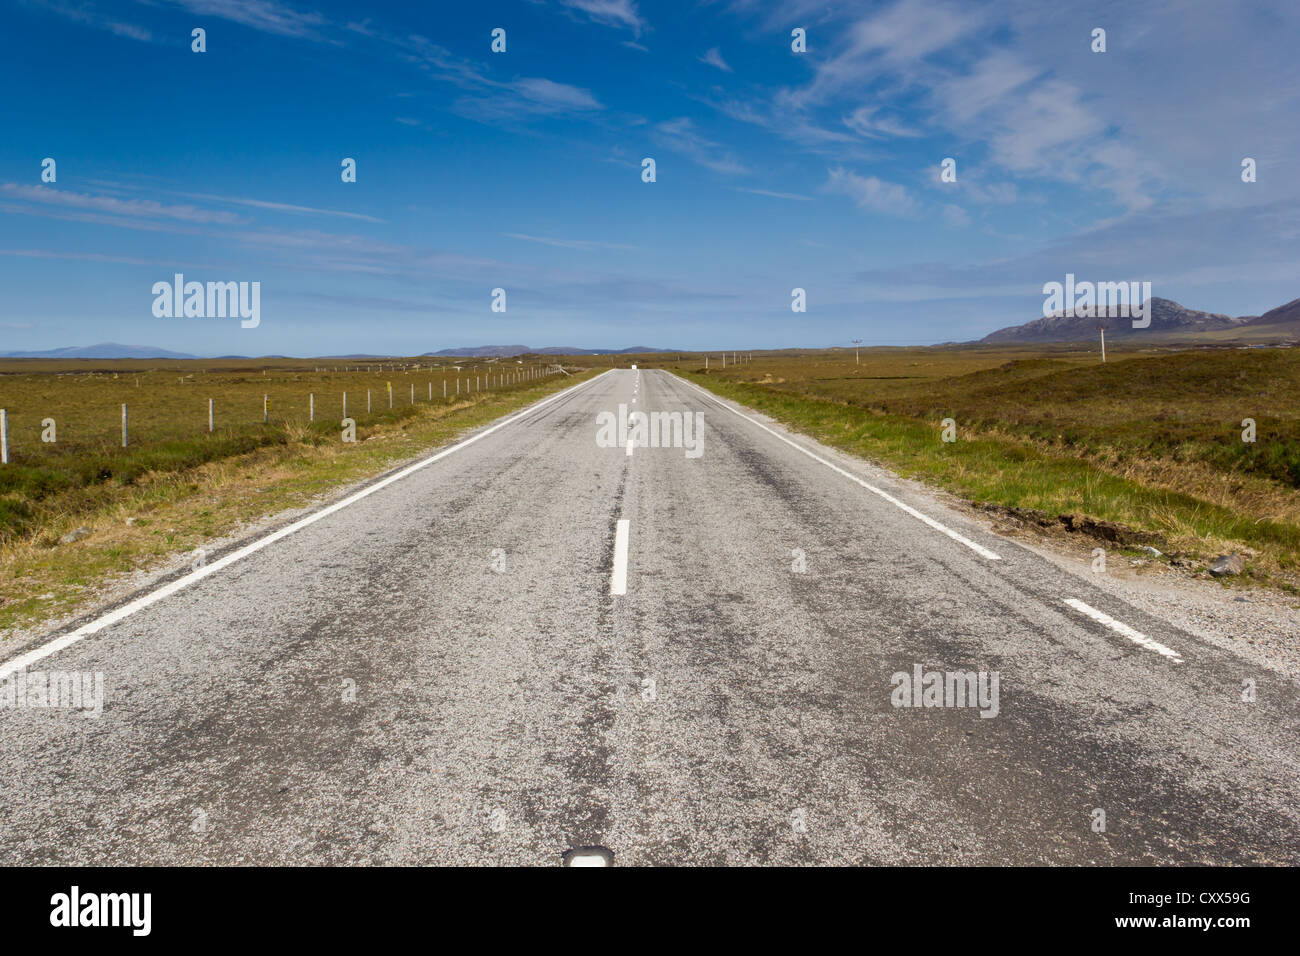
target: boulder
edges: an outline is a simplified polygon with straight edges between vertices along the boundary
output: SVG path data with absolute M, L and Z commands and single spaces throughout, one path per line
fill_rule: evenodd
M 1241 557 L 1236 554 L 1220 556 L 1213 561 L 1208 570 L 1210 574 L 1216 577 L 1241 574 L 1244 569 L 1244 563 Z

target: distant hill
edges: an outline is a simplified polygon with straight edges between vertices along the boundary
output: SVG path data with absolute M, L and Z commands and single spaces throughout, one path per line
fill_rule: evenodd
M 1076 317 L 1055 315 L 1000 329 L 978 340 L 987 344 L 1065 342 L 1095 340 L 1101 326 L 1105 326 L 1109 338 L 1148 337 L 1158 336 L 1163 340 L 1178 339 L 1222 343 L 1237 341 L 1286 340 L 1300 338 L 1300 298 L 1259 316 L 1235 317 L 1189 309 L 1171 300 L 1152 296 L 1150 300 L 1151 320 L 1148 328 L 1134 329 L 1130 317 Z
M 427 356 L 502 357 L 511 357 L 526 354 L 567 355 L 629 354 L 654 353 L 666 350 L 642 346 L 637 346 L 621 349 L 591 349 L 567 346 L 556 346 L 537 348 L 521 345 L 487 345 L 483 346 L 455 348 L 423 353 Z
M 45 358 L 54 359 L 75 358 L 108 359 L 148 358 L 171 359 L 192 359 L 198 356 L 146 346 L 123 345 L 116 343 L 107 342 L 83 347 L 66 347 L 40 351 L 14 351 L 3 353 L 4 357 L 15 358 Z
M 1249 324 L 1256 327 L 1282 325 L 1293 326 L 1300 330 L 1300 297 L 1286 304 L 1269 311 L 1260 316 L 1248 318 Z

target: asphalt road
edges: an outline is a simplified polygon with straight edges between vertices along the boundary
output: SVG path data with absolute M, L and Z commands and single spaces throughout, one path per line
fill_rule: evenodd
M 872 468 L 785 432 L 662 371 L 617 370 L 583 383 L 454 451 L 238 558 L 117 611 L 111 622 L 13 670 L 102 673 L 104 710 L 90 719 L 69 708 L 0 707 L 0 863 L 57 863 L 556 864 L 566 848 L 597 843 L 614 851 L 616 864 L 1300 863 L 1300 696 L 1293 684 L 1120 601 Z M 628 410 L 703 413 L 701 452 L 598 442 L 598 414 Z M 979 706 L 898 707 L 894 673 L 997 672 L 998 693 Z

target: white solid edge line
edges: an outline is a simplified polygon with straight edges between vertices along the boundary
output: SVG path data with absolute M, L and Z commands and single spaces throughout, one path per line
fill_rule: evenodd
M 1152 639 L 1121 622 L 1077 599 L 1071 598 L 1063 600 L 1065 604 L 1141 646 L 1171 659 L 1175 663 L 1184 663 L 1178 652 L 1159 642 Z
M 593 377 L 534 404 L 520 412 L 458 443 L 417 462 L 382 480 L 366 487 L 344 499 L 306 516 L 215 561 L 189 573 L 83 625 L 75 630 L 24 653 L 0 665 L 0 681 L 35 662 L 61 650 L 207 577 L 279 540 L 359 501 L 374 493 L 534 412 L 542 407 L 594 382 L 607 372 Z
M 610 590 L 612 595 L 625 595 L 627 590 L 627 576 L 629 533 L 630 519 L 618 519 L 616 528 L 613 569 L 611 579 Z
M 893 497 L 889 494 L 784 436 L 755 419 L 740 412 L 721 401 L 704 389 L 684 379 L 677 379 L 699 391 L 722 408 L 748 421 L 799 451 L 845 477 L 853 481 L 931 527 L 973 550 L 980 555 L 990 560 L 1001 560 L 999 555 Z

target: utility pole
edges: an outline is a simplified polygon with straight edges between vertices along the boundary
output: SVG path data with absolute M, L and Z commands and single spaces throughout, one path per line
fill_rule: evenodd
M 852 342 L 855 346 L 855 366 L 859 364 L 859 347 L 862 343 L 863 340 L 857 339 L 852 340 Z
M 1104 325 L 1100 327 L 1101 341 L 1101 356 L 1103 364 L 1106 363 L 1105 340 L 1105 330 Z

